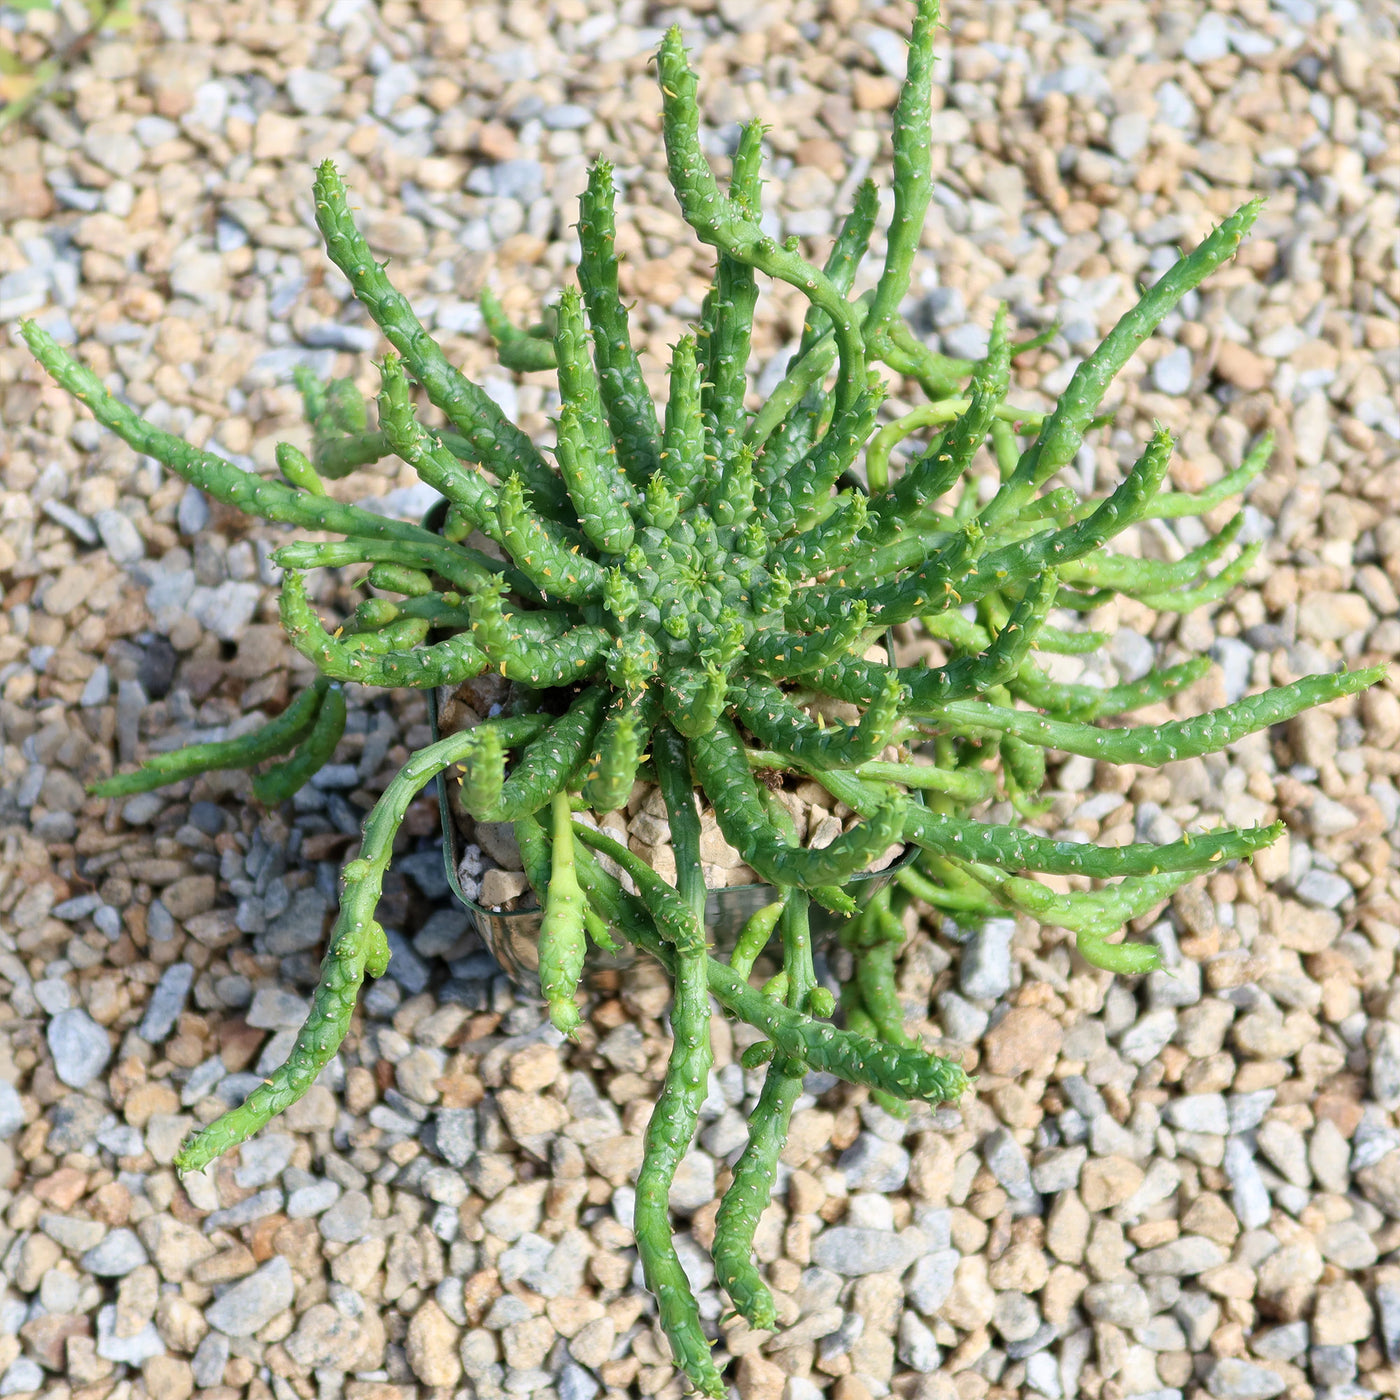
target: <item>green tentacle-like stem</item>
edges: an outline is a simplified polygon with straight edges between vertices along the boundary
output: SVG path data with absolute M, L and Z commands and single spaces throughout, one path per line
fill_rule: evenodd
M 248 734 L 235 739 L 190 746 L 174 752 L 150 756 L 135 772 L 111 777 L 91 785 L 89 791 L 96 797 L 119 798 L 147 791 L 211 771 L 246 768 L 292 750 L 311 733 L 330 682 L 319 676 L 280 716 Z
M 177 1172 L 199 1171 L 223 1153 L 242 1142 L 306 1093 L 339 1047 L 347 1031 L 364 976 L 380 977 L 388 966 L 389 952 L 383 929 L 373 918 L 393 851 L 393 841 L 410 803 L 437 774 L 455 763 L 478 741 L 477 730 L 466 730 L 420 750 L 399 771 L 365 820 L 359 854 L 343 869 L 340 911 L 329 937 L 310 1013 L 286 1062 L 242 1103 L 187 1139 L 174 1160 Z M 533 737 L 542 725 L 538 716 L 487 721 L 507 746 Z
M 1203 715 L 1162 725 L 1108 730 L 972 701 L 961 701 L 922 710 L 920 715 L 948 732 L 969 735 L 1009 734 L 1041 746 L 1121 764 L 1140 764 L 1152 767 L 1221 750 L 1245 736 L 1284 721 L 1308 709 L 1357 692 L 1378 682 L 1386 674 L 1384 665 L 1331 675 L 1316 675 L 1242 699 Z
M 22 322 L 19 329 L 37 360 L 59 385 L 89 407 L 95 417 L 137 451 L 155 458 L 177 475 L 218 501 L 252 516 L 309 529 L 368 539 L 404 541 L 433 548 L 442 543 L 427 530 L 241 470 L 230 462 L 196 448 L 156 427 L 115 398 L 91 370 L 75 360 L 45 331 L 32 322 Z

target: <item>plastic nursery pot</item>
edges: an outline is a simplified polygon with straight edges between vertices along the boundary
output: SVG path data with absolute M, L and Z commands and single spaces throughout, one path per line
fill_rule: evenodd
M 459 874 L 463 842 L 451 809 L 446 771 L 436 778 L 442 825 L 445 871 L 449 885 L 500 967 L 523 989 L 538 992 L 538 941 L 542 912 L 538 907 L 513 911 L 500 911 L 484 907 L 466 895 Z M 757 883 L 711 890 L 706 899 L 705 922 L 710 943 L 721 956 L 732 951 L 740 931 L 750 916 L 779 897 L 773 886 Z M 859 904 L 878 891 L 917 856 L 917 847 L 911 845 L 884 870 L 855 874 L 845 885 Z M 636 962 L 635 954 L 626 944 L 618 955 L 590 946 L 584 976 L 596 988 Z M 810 915 L 813 938 L 823 941 L 833 936 L 841 921 L 814 904 Z M 434 742 L 439 738 L 437 690 L 427 691 L 430 728 Z

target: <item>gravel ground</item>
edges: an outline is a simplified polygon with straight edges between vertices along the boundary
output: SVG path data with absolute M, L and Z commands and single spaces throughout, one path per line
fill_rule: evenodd
M 403 935 L 335 1065 L 285 1120 L 204 1177 L 176 1183 L 174 1147 L 278 1063 L 303 1012 L 341 861 L 364 810 L 428 728 L 421 698 L 357 694 L 337 761 L 281 813 L 252 808 L 243 776 L 219 776 L 114 804 L 86 799 L 82 784 L 147 750 L 234 732 L 284 703 L 305 669 L 279 638 L 269 540 L 95 428 L 11 342 L 0 348 L 0 784 L 0 1395 L 59 1400 L 679 1396 L 630 1247 L 631 1179 L 664 1050 L 665 987 L 639 976 L 595 1005 L 579 1046 L 561 1047 L 534 1004 L 516 998 L 448 902 L 431 801 L 412 809 L 382 918 Z M 1390 992 L 1400 932 L 1400 701 L 1395 681 L 1211 758 L 1147 773 L 1061 763 L 1049 829 L 1168 840 L 1204 812 L 1245 824 L 1284 816 L 1290 836 L 1254 863 L 1185 890 L 1149 927 L 1173 971 L 1114 983 L 1076 962 L 1059 935 L 1000 920 L 965 942 L 917 929 L 901 974 L 912 1024 L 981 1075 L 962 1109 L 893 1122 L 856 1093 L 815 1082 L 797 1110 L 781 1188 L 758 1233 L 783 1330 L 764 1337 L 725 1320 L 703 1252 L 757 1081 L 736 1064 L 745 1039 L 720 1028 L 705 1125 L 675 1190 L 682 1246 L 745 1400 L 962 1400 L 1400 1396 L 1400 998 Z M 649 56 L 668 21 L 687 27 L 718 156 L 744 117 L 770 122 L 769 220 L 821 247 L 855 177 L 882 169 L 909 8 L 836 0 L 693 0 L 682 9 L 598 0 L 145 4 L 134 31 L 98 42 L 71 75 L 72 105 L 47 104 L 0 145 L 0 321 L 33 314 L 153 418 L 255 470 L 270 470 L 276 438 L 304 439 L 287 371 L 302 362 L 373 385 L 374 334 L 317 248 L 309 203 L 310 163 L 337 156 L 379 251 L 449 349 L 531 431 L 546 429 L 548 380 L 492 370 L 474 298 L 488 282 L 513 314 L 532 317 L 570 259 L 575 199 L 593 151 L 615 160 L 630 209 L 618 242 L 659 387 L 668 346 L 698 309 L 705 267 L 666 190 Z M 1123 605 L 1091 618 L 1116 636 L 1108 656 L 1071 659 L 1109 678 L 1208 649 L 1220 664 L 1177 708 L 1191 711 L 1311 671 L 1400 653 L 1400 412 L 1398 11 L 1382 0 L 956 4 L 943 41 L 934 189 L 914 321 L 951 353 L 977 353 L 998 299 L 1029 329 L 1060 315 L 1062 334 L 1018 369 L 1018 400 L 1041 405 L 1151 272 L 1252 192 L 1271 199 L 1243 254 L 1182 307 L 1121 378 L 1118 426 L 1077 459 L 1082 482 L 1105 490 L 1155 417 L 1180 434 L 1177 485 L 1210 483 L 1265 426 L 1279 436 L 1274 469 L 1253 488 L 1247 531 L 1268 543 L 1258 568 L 1229 604 L 1159 621 Z M 800 306 L 781 291 L 760 306 L 758 391 L 773 382 L 800 327 Z M 391 462 L 337 488 L 416 516 L 423 494 Z M 4 9 L 2 41 L 34 56 L 54 18 Z M 1174 556 L 1201 539 L 1188 519 L 1138 537 L 1142 552 Z M 340 580 L 323 577 L 322 612 L 347 606 Z

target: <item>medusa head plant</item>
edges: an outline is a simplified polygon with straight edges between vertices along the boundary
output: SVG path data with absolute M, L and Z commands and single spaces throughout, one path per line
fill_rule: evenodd
M 319 167 L 315 211 L 329 254 L 394 349 L 383 358 L 375 428 L 349 382 L 301 382 L 315 436 L 312 455 L 280 445 L 281 481 L 253 476 L 146 423 L 31 322 L 22 332 L 46 369 L 124 439 L 215 498 L 261 518 L 339 537 L 280 548 L 284 628 L 320 676 L 281 716 L 245 738 L 160 756 L 94 790 L 120 796 L 214 768 L 273 763 L 254 780 L 261 801 L 285 799 L 332 755 L 345 722 L 344 685 L 442 687 L 493 669 L 514 683 L 505 712 L 412 755 L 366 819 L 359 854 L 349 863 L 311 1014 L 285 1067 L 184 1145 L 176 1165 L 198 1171 L 309 1088 L 345 1036 L 363 978 L 384 973 L 389 951 L 375 912 L 397 829 L 411 799 L 444 768 L 456 771 L 466 809 L 480 820 L 513 822 L 527 873 L 544 909 L 538 956 L 550 1017 L 566 1036 L 578 1029 L 576 994 L 587 943 L 625 939 L 660 960 L 674 981 L 672 1057 L 647 1131 L 634 1211 L 637 1248 L 678 1365 L 699 1390 L 718 1398 L 725 1388 L 669 1228 L 667 1193 L 708 1089 L 710 999 L 763 1033 L 745 1062 L 770 1066 L 715 1227 L 717 1280 L 755 1328 L 774 1325 L 774 1305 L 750 1251 L 804 1073 L 824 1070 L 896 1102 L 956 1100 L 969 1083 L 958 1064 L 929 1055 L 906 1034 L 892 974 L 903 927 L 883 895 L 844 926 L 855 969 L 837 1028 L 833 994 L 814 977 L 809 903 L 853 914 L 844 883 L 899 840 L 922 848 L 923 864 L 899 874 L 905 891 L 964 914 L 1019 909 L 1073 930 L 1089 963 L 1131 973 L 1154 966 L 1153 948 L 1107 940 L 1186 880 L 1272 842 L 1280 828 L 1202 831 L 1169 844 L 1097 848 L 966 815 L 999 787 L 1026 811 L 1044 782 L 1046 750 L 1150 767 L 1206 752 L 1375 681 L 1378 670 L 1313 676 L 1178 723 L 1107 728 L 1096 721 L 1168 697 L 1204 674 L 1203 658 L 1107 689 L 1054 683 L 1037 657 L 1084 644 L 1047 621 L 1052 604 L 1083 611 L 1118 593 L 1160 608 L 1191 608 L 1223 596 L 1256 556 L 1252 545 L 1212 575 L 1238 533 L 1241 517 L 1179 562 L 1163 565 L 1110 552 L 1112 537 L 1144 518 L 1200 514 L 1241 491 L 1267 461 L 1267 442 L 1205 493 L 1162 492 L 1173 443 L 1161 430 L 1107 498 L 1087 500 L 1054 478 L 1074 460 L 1114 375 L 1182 297 L 1233 253 L 1258 212 L 1247 204 L 1156 282 L 1077 369 L 1050 414 L 1016 412 L 1004 400 L 1015 346 L 999 314 L 977 364 L 933 355 L 899 317 L 930 191 L 930 74 L 936 5 L 921 0 L 894 120 L 894 208 L 879 280 L 859 297 L 851 291 L 878 209 L 867 181 L 820 268 L 759 224 L 761 127 L 743 130 L 723 192 L 700 149 L 695 79 L 675 29 L 657 59 L 671 182 L 688 226 L 719 255 L 699 324 L 674 347 L 664 412 L 647 395 L 618 289 L 611 169 L 595 164 L 581 202 L 579 290 L 562 293 L 552 331 L 512 329 L 489 299 L 485 310 L 508 367 L 557 369 L 560 404 L 552 462 L 447 360 L 356 231 L 335 166 Z M 710 800 L 724 836 L 778 893 L 723 962 L 707 949 L 696 790 Z M 393 453 L 451 503 L 443 536 L 335 501 L 323 481 Z M 782 381 L 756 414 L 745 408 L 757 274 L 794 285 L 811 303 L 800 345 Z M 674 886 L 574 812 L 622 806 L 640 773 L 660 786 L 677 863 Z M 772 788 L 774 773 L 814 779 L 862 819 L 824 849 L 805 848 Z M 332 632 L 308 602 L 305 569 L 367 565 L 371 594 Z M 902 667 L 866 656 L 896 623 L 917 624 L 944 646 L 947 664 Z M 930 402 L 876 434 L 882 389 L 877 363 L 921 384 Z M 929 447 L 894 478 L 887 467 L 892 442 L 931 429 Z M 776 930 L 782 970 L 761 989 L 748 983 L 755 957 Z M 1034 872 L 1097 877 L 1101 889 L 1054 896 Z M 988 443 L 1001 480 L 984 502 L 971 467 Z M 834 698 L 856 707 L 855 723 L 818 723 L 811 702 Z M 889 761 L 886 749 L 931 741 L 937 762 Z M 415 384 L 451 426 L 426 427 L 415 410 Z M 847 484 L 863 453 L 867 488 Z

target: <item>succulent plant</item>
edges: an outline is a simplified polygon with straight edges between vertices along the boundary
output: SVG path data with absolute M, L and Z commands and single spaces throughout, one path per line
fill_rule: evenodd
M 809 902 L 854 914 L 844 883 L 898 841 L 919 846 L 923 863 L 899 873 L 900 892 L 967 918 L 1012 909 L 1070 929 L 1089 963 L 1120 973 L 1149 970 L 1156 950 L 1108 938 L 1192 877 L 1268 845 L 1281 829 L 1201 831 L 1169 844 L 1099 848 L 965 815 L 1000 787 L 1026 815 L 1044 782 L 1046 750 L 1147 767 L 1219 750 L 1240 737 L 1372 683 L 1378 669 L 1309 677 L 1188 720 L 1115 729 L 1096 722 L 1178 693 L 1209 667 L 1203 658 L 1103 690 L 1051 680 L 1036 654 L 1099 645 L 1048 623 L 1051 605 L 1084 611 L 1117 593 L 1165 610 L 1219 599 L 1254 561 L 1256 545 L 1211 576 L 1240 530 L 1241 516 L 1176 564 L 1128 558 L 1104 547 L 1136 521 L 1205 512 L 1243 490 L 1268 461 L 1268 441 L 1203 493 L 1162 492 L 1173 441 L 1160 429 L 1111 495 L 1092 501 L 1054 479 L 1076 456 L 1115 374 L 1183 296 L 1233 253 L 1258 211 L 1249 203 L 1164 274 L 1080 365 L 1049 415 L 1007 407 L 1011 357 L 1045 336 L 1012 346 L 1001 313 L 976 364 L 932 354 L 899 317 L 930 191 L 930 77 L 936 5 L 921 0 L 894 122 L 894 211 L 878 282 L 860 297 L 850 294 L 878 212 L 874 187 L 866 181 L 821 268 L 760 224 L 761 126 L 743 128 L 725 193 L 700 150 L 695 82 L 676 29 L 657 56 L 671 181 L 688 225 L 719 257 L 698 327 L 675 345 L 664 414 L 649 399 L 618 290 L 611 168 L 597 162 L 581 201 L 579 289 L 562 292 L 551 326 L 516 330 L 488 297 L 483 309 L 507 367 L 557 369 L 560 404 L 552 462 L 445 356 L 368 250 L 331 162 L 315 178 L 316 216 L 329 253 L 388 340 L 375 429 L 351 383 L 299 379 L 315 438 L 312 455 L 279 445 L 280 482 L 250 475 L 147 424 L 31 322 L 23 333 L 46 369 L 121 437 L 207 493 L 252 515 L 342 537 L 281 547 L 283 625 L 320 678 L 278 718 L 246 738 L 160 756 L 94 790 L 119 796 L 208 770 L 286 757 L 255 779 L 261 801 L 285 799 L 331 756 L 345 723 L 344 685 L 443 687 L 493 669 L 515 684 L 506 712 L 415 753 L 365 820 L 309 1017 L 284 1068 L 183 1146 L 177 1166 L 197 1171 L 304 1094 L 344 1038 L 363 978 L 384 973 L 389 947 L 374 914 L 399 822 L 421 787 L 450 768 L 474 817 L 514 825 L 527 874 L 543 905 L 540 975 L 552 1021 L 571 1036 L 586 945 L 621 937 L 660 959 L 674 980 L 671 1062 L 648 1128 L 634 1215 L 638 1251 L 679 1367 L 708 1396 L 725 1390 L 670 1233 L 667 1193 L 708 1089 L 710 998 L 763 1033 L 744 1063 L 770 1067 L 715 1228 L 717 1278 L 754 1327 L 773 1326 L 774 1305 L 750 1251 L 804 1073 L 822 1069 L 896 1101 L 957 1099 L 969 1079 L 906 1035 L 893 972 L 904 929 L 886 891 L 844 926 L 855 969 L 835 1027 L 833 994 L 814 977 Z M 751 920 L 727 963 L 706 948 L 696 789 L 711 801 L 722 833 L 779 897 Z M 333 500 L 323 481 L 395 453 L 451 503 L 443 536 Z M 811 302 L 802 340 L 782 380 L 756 414 L 745 409 L 757 273 L 794 285 Z M 620 807 L 642 773 L 661 788 L 677 865 L 675 887 L 574 811 Z M 802 846 L 764 774 L 810 777 L 863 819 L 822 850 Z M 372 589 L 344 628 L 328 631 L 309 602 L 303 570 L 367 564 Z M 869 650 L 898 623 L 915 623 L 944 646 L 946 665 L 898 666 Z M 883 387 L 875 362 L 921 384 L 930 402 L 876 432 Z M 931 443 L 896 477 L 887 464 L 895 441 L 932 428 Z M 783 970 L 759 990 L 748 975 L 776 928 Z M 1093 892 L 1053 894 L 1034 871 L 1114 881 Z M 856 706 L 856 722 L 821 724 L 808 707 L 823 696 Z M 1001 479 L 985 501 L 970 468 L 988 443 Z M 414 383 L 451 424 L 433 431 L 416 417 Z M 936 762 L 913 762 L 907 746 L 932 740 Z

